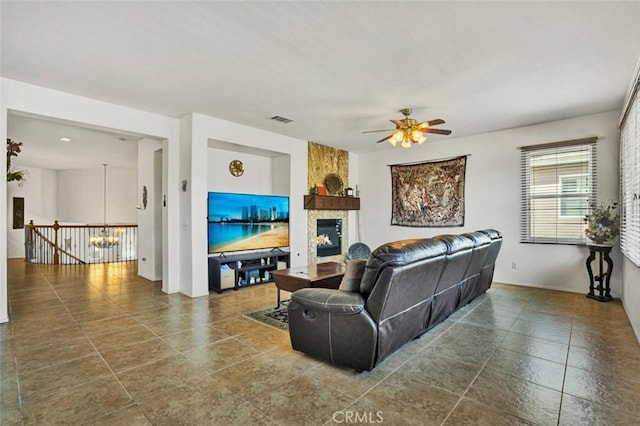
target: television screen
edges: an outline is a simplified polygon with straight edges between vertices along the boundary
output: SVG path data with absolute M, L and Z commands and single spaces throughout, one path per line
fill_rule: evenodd
M 289 246 L 289 196 L 280 196 L 210 192 L 208 192 L 208 254 L 224 252 L 250 250 L 269 248 L 284 247 Z

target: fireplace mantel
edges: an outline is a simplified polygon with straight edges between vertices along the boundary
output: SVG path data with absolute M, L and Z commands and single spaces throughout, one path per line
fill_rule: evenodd
M 313 210 L 360 210 L 360 199 L 355 197 L 331 196 L 313 194 L 304 196 L 304 209 Z

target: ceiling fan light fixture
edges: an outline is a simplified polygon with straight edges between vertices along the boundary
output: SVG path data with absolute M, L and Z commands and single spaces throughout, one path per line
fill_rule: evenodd
M 452 130 L 438 129 L 432 129 L 431 126 L 446 123 L 441 119 L 436 119 L 428 121 L 419 122 L 409 116 L 413 111 L 409 108 L 405 108 L 400 111 L 406 118 L 399 120 L 388 120 L 397 126 L 395 130 L 375 130 L 362 132 L 367 133 L 390 131 L 392 134 L 377 141 L 379 143 L 386 141 L 395 147 L 398 143 L 405 148 L 409 148 L 414 144 L 420 145 L 426 141 L 425 133 L 432 133 L 444 135 L 450 135 Z

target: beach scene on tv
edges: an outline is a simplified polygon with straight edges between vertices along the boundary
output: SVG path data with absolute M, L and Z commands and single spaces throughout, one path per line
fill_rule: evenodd
M 289 196 L 280 196 L 208 192 L 208 253 L 215 253 L 283 247 L 289 246 Z

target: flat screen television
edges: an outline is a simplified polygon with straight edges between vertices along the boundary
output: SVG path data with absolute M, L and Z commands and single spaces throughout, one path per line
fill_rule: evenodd
M 284 247 L 289 246 L 289 196 L 281 196 L 212 192 L 208 192 L 208 254 Z

